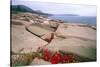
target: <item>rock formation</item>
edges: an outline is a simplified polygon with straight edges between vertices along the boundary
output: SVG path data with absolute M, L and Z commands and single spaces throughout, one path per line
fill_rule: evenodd
M 84 24 L 78 23 L 73 23 L 67 22 L 69 23 L 65 23 L 62 21 L 54 20 L 34 14 L 30 13 L 20 13 L 16 14 L 12 14 L 11 23 L 11 44 L 12 48 L 11 52 L 12 52 L 11 58 L 13 61 L 12 60 L 12 65 L 20 65 L 19 63 L 23 62 L 22 63 L 21 65 L 34 65 L 47 64 L 51 64 L 50 62 L 46 61 L 43 60 L 41 52 L 42 49 L 47 49 L 51 52 L 53 53 L 58 52 L 62 52 L 66 54 L 75 54 L 77 56 L 87 59 L 89 61 L 95 61 L 96 59 L 96 28 L 97 27 Z M 31 58 L 31 61 L 32 62 L 26 62 L 30 60 L 30 55 L 32 57 L 34 53 L 35 55 L 34 59 Z M 25 57 L 19 58 L 19 57 L 23 55 Z M 25 55 L 29 55 L 29 56 L 27 56 Z M 84 60 L 83 58 L 82 62 Z M 22 55 L 20 55 L 21 53 Z M 33 54 L 31 55 L 29 54 Z M 23 61 L 27 61 L 25 62 Z

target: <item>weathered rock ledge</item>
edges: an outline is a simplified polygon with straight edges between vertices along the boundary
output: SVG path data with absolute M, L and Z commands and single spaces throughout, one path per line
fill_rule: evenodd
M 96 28 L 97 27 L 84 24 L 78 23 L 65 23 L 62 21 L 55 20 L 49 19 L 45 17 L 40 16 L 29 13 L 22 13 L 18 14 L 12 14 L 11 25 L 11 37 L 12 43 L 11 41 L 12 48 L 12 52 L 17 53 L 27 53 L 38 52 L 36 51 L 40 48 L 41 49 L 45 48 L 48 49 L 53 52 L 60 51 L 67 53 L 72 53 L 82 57 L 89 58 L 91 60 L 96 60 Z M 44 64 L 50 64 L 50 63 L 45 61 L 41 59 L 33 59 L 33 63 L 32 61 L 31 65 L 34 65 L 39 64 L 37 65 Z

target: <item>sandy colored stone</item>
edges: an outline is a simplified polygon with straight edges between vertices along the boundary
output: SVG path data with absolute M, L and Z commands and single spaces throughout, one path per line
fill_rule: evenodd
M 50 26 L 54 28 L 57 28 L 59 24 L 59 22 L 51 21 L 49 21 Z
M 46 26 L 45 26 L 38 24 L 33 24 L 35 25 L 31 25 L 27 27 L 26 27 L 28 31 L 29 31 L 38 36 L 42 36 L 48 33 L 49 33 L 53 32 L 51 28 L 49 28 Z
M 45 39 L 50 39 L 51 37 L 51 33 L 48 33 L 44 35 L 40 38 Z
M 16 53 L 20 52 L 24 53 L 22 52 L 26 53 L 31 52 L 36 52 L 38 48 L 38 47 L 48 44 L 47 42 L 32 34 L 26 30 L 24 26 L 14 25 L 12 25 L 12 30 L 11 35 L 12 33 L 12 39 L 11 37 L 12 41 L 12 51 L 14 52 L 18 52 Z
M 33 23 L 27 21 L 15 19 L 12 19 L 11 21 L 13 25 L 23 25 L 27 26 Z
M 46 41 L 49 42 L 51 42 L 53 38 L 54 39 L 56 36 L 55 37 L 54 33 L 48 33 L 44 35 L 41 37 L 41 38 Z
M 70 37 L 66 39 L 53 39 L 51 43 L 46 46 L 45 48 L 47 48 L 52 51 L 55 52 L 60 50 L 61 51 L 67 53 L 72 53 L 78 55 L 82 57 L 93 59 L 93 60 L 96 59 L 96 41 L 91 40 L 87 40 L 76 38 L 71 37 L 70 39 Z
M 49 19 L 45 19 L 43 22 L 44 25 L 47 25 L 53 28 L 57 28 L 60 22 L 54 21 Z
M 44 65 L 51 64 L 51 63 L 42 59 L 35 58 L 30 65 Z
M 92 28 L 85 25 L 85 27 L 81 25 L 82 26 L 75 24 L 77 25 L 73 24 L 69 23 L 71 24 L 60 24 L 56 32 L 56 34 L 57 36 L 66 37 L 66 38 L 70 36 L 79 37 L 93 40 L 96 40 L 96 30 L 92 29 Z

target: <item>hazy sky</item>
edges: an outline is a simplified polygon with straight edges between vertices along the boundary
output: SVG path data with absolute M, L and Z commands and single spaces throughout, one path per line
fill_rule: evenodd
M 57 3 L 45 2 L 41 2 L 31 1 L 17 0 L 12 0 L 12 4 L 15 5 L 25 5 L 29 7 L 34 10 L 41 10 L 43 12 L 53 14 L 77 14 L 83 16 L 96 16 L 96 6 L 86 5 L 77 5 L 73 4 L 61 3 Z

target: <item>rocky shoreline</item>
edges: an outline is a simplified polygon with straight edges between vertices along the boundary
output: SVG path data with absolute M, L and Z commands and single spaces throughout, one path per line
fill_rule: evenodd
M 49 60 L 47 61 L 41 58 L 39 59 L 40 54 L 39 56 L 34 56 L 36 57 L 32 58 L 34 55 L 34 52 L 37 53 L 43 49 L 47 49 L 51 52 L 54 53 L 56 52 L 61 53 L 58 51 L 64 52 L 62 53 L 68 54 L 70 53 L 83 58 L 88 59 L 86 60 L 82 59 L 83 62 L 87 61 L 96 61 L 96 28 L 95 26 L 91 26 L 86 24 L 76 23 L 69 23 L 71 22 L 66 23 L 60 20 L 56 20 L 48 19 L 47 17 L 43 17 L 35 14 L 29 13 L 20 13 L 16 14 L 12 14 L 11 17 L 11 36 L 12 44 L 11 42 L 12 50 L 11 52 L 13 52 L 11 56 L 12 61 L 12 65 L 38 65 L 47 64 L 51 64 Z M 22 58 L 19 57 L 22 56 Z M 80 62 L 82 61 L 77 61 Z M 75 62 L 70 62 L 73 63 Z M 21 63 L 23 64 L 18 64 Z M 26 62 L 23 62 L 24 61 Z M 29 61 L 31 62 L 28 62 Z

